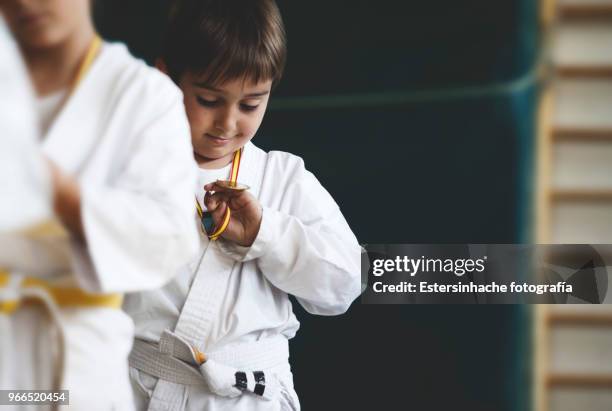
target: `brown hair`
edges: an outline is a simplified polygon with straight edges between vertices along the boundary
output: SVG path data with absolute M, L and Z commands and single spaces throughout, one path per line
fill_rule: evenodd
M 183 73 L 190 71 L 203 76 L 202 81 L 212 86 L 240 78 L 257 82 L 272 79 L 274 86 L 280 81 L 286 60 L 286 40 L 284 27 L 280 13 L 274 0 L 178 0 L 172 9 L 164 46 L 162 57 L 169 75 L 178 84 Z

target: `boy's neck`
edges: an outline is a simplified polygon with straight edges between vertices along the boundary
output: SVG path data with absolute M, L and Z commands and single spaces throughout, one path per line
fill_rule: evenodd
M 195 152 L 194 153 L 194 157 L 200 169 L 219 169 L 223 168 L 232 162 L 234 154 L 233 152 L 223 157 L 215 159 L 210 159 L 206 157 L 202 156 Z
M 44 96 L 60 90 L 65 89 L 70 87 L 85 55 L 95 35 L 95 32 L 92 25 L 87 25 L 75 34 L 56 46 L 45 49 L 23 49 L 24 56 L 32 78 L 36 91 L 39 96 Z

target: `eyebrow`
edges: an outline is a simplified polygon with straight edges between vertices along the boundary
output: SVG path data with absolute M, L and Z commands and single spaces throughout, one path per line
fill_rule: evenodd
M 203 88 L 212 91 L 220 93 L 223 93 L 223 90 L 218 89 L 205 83 L 201 82 L 193 81 L 193 85 L 199 88 Z M 260 97 L 269 94 L 270 90 L 266 90 L 264 91 L 250 93 L 242 97 L 252 98 L 255 97 Z

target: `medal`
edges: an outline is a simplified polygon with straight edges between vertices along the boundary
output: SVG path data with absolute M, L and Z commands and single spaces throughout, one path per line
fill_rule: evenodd
M 229 224 L 231 213 L 229 206 L 227 206 L 223 219 L 219 227 L 215 227 L 212 213 L 203 210 L 196 196 L 196 209 L 200 218 L 201 226 L 202 231 L 206 234 L 211 241 L 217 240 L 220 235 L 224 232 Z M 242 152 L 242 148 L 234 153 L 229 180 L 217 180 L 216 184 L 222 187 L 237 191 L 243 191 L 249 188 L 247 185 L 237 183 L 237 180 Z
M 247 185 L 236 182 L 233 182 L 229 180 L 218 180 L 214 183 L 219 186 L 233 191 L 239 191 L 237 192 L 249 190 L 247 189 L 251 188 Z

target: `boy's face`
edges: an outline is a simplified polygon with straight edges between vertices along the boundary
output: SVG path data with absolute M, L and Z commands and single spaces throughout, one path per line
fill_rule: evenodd
M 255 83 L 249 80 L 238 79 L 214 86 L 202 83 L 193 73 L 186 73 L 181 79 L 179 84 L 184 94 L 184 103 L 190 124 L 192 140 L 196 159 L 200 164 L 204 163 L 216 166 L 222 166 L 230 162 L 234 152 L 242 147 L 254 136 L 260 125 L 266 110 L 272 83 L 272 79 Z
M 69 35 L 82 26 L 88 21 L 90 12 L 90 0 L 0 0 L 0 9 L 4 14 L 11 29 L 21 46 L 30 49 L 43 49 L 53 47 L 65 40 Z

